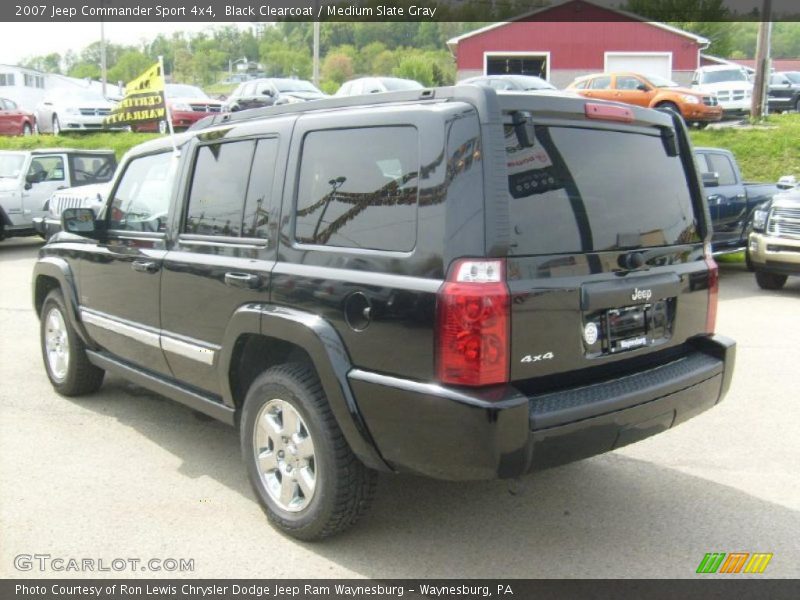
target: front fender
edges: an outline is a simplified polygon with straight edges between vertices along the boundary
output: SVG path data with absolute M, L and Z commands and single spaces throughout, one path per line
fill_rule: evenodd
M 48 277 L 57 281 L 63 296 L 67 311 L 67 317 L 70 324 L 85 344 L 91 348 L 94 345 L 78 317 L 78 301 L 76 283 L 71 267 L 65 259 L 54 256 L 46 256 L 39 259 L 35 265 L 33 273 L 33 303 L 38 316 L 44 298 L 40 286 L 42 277 Z
M 385 471 L 390 469 L 381 457 L 363 419 L 350 387 L 347 377 L 352 365 L 343 343 L 332 325 L 317 315 L 285 307 L 263 304 L 249 304 L 238 309 L 228 325 L 219 359 L 219 370 L 224 402 L 233 407 L 234 403 L 229 374 L 236 341 L 241 335 L 254 334 L 275 338 L 291 343 L 303 349 L 309 356 L 319 377 L 335 418 L 351 449 L 368 467 Z

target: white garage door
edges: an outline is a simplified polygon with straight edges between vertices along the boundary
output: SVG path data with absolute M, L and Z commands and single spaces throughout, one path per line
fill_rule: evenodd
M 620 71 L 631 71 L 647 75 L 649 74 L 663 77 L 668 79 L 672 79 L 672 58 L 671 53 L 624 53 L 606 52 L 605 57 L 605 72 Z

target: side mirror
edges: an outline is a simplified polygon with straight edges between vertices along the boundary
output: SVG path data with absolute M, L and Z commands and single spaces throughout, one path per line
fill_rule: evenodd
M 776 184 L 778 189 L 785 190 L 794 188 L 798 183 L 798 181 L 795 176 L 791 175 L 781 177 Z
M 701 176 L 703 187 L 715 187 L 719 186 L 719 173 L 715 172 L 703 172 Z
M 274 96 L 274 92 L 270 89 L 266 89 L 262 91 L 262 94 L 269 97 L 273 97 Z
M 635 88 L 639 91 L 645 92 L 649 91 L 649 89 L 647 85 L 643 84 L 640 84 Z
M 699 81 L 697 79 L 693 79 L 690 85 L 699 85 Z
M 44 172 L 32 172 L 27 174 L 25 179 L 28 186 L 41 182 L 43 180 Z M 26 189 L 30 189 L 30 187 L 26 187 Z
M 97 229 L 95 219 L 96 219 L 94 211 L 88 208 L 70 208 L 63 210 L 61 216 L 61 225 L 63 231 L 92 238 Z

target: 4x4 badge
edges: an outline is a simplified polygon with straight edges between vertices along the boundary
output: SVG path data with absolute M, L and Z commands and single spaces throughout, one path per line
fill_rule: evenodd
M 537 362 L 544 360 L 550 360 L 554 358 L 554 354 L 552 352 L 548 352 L 543 354 L 537 355 L 527 355 L 522 358 L 520 362 L 525 363 Z

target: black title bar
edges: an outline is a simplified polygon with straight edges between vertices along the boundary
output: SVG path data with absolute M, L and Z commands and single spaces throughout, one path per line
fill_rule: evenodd
M 52 1 L 10 0 L 0 3 L 0 20 L 34 22 L 104 21 L 113 22 L 146 22 L 161 21 L 184 22 L 267 22 L 287 20 L 312 21 L 435 21 L 448 22 L 505 21 L 519 18 L 542 19 L 556 21 L 587 21 L 610 22 L 631 20 L 632 14 L 618 8 L 629 4 L 623 0 L 552 0 L 543 8 L 543 0 L 271 0 L 59 0 Z M 644 18 L 656 21 L 762 21 L 763 0 L 724 0 L 721 7 L 709 9 L 708 3 L 697 0 L 676 8 L 675 3 L 631 2 Z M 772 0 L 771 21 L 800 21 L 800 3 L 796 0 Z

